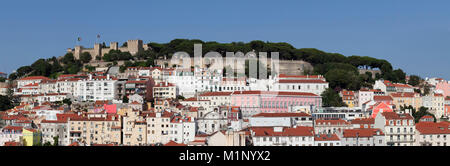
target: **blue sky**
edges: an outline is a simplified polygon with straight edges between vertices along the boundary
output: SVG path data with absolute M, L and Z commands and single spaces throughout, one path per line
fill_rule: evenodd
M 87 1 L 83 0 L 73 1 L 50 0 L 34 1 L 17 0 L 1 2 L 0 11 L 0 71 L 10 73 L 22 65 L 29 65 L 38 59 L 64 55 L 66 49 L 75 46 L 78 35 L 82 37 L 81 45 L 91 48 L 96 39 L 96 35 L 101 34 L 101 41 L 108 43 L 112 41 L 124 42 L 129 39 L 141 39 L 145 42 L 168 42 L 175 38 L 184 38 L 223 42 L 260 40 L 275 42 L 287 42 L 298 48 L 316 48 L 329 52 L 341 53 L 347 56 L 353 55 L 368 56 L 385 59 L 391 62 L 395 68 L 402 68 L 407 74 L 417 74 L 423 77 L 440 77 L 450 80 L 450 9 L 450 1 L 440 0 L 429 1 L 417 0 L 382 0 L 372 1 L 350 0 L 307 0 L 285 1 L 239 1 L 235 0 L 219 1 L 204 0 L 200 1 L 177 1 L 173 0 L 157 1 L 139 1 L 135 0 L 123 1 L 105 0 Z

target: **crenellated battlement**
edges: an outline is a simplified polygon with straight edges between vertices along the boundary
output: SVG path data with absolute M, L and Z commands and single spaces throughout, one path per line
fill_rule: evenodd
M 92 58 L 92 60 L 95 60 L 97 56 L 101 56 L 102 57 L 111 50 L 119 50 L 123 52 L 129 52 L 133 55 L 137 54 L 138 52 L 143 51 L 148 49 L 148 46 L 144 45 L 142 40 L 137 39 L 133 40 L 128 40 L 127 43 L 127 47 L 119 47 L 119 43 L 117 42 L 110 42 L 110 47 L 108 48 L 102 48 L 102 45 L 99 43 L 95 43 L 93 48 L 85 48 L 82 46 L 76 45 L 73 49 L 71 48 L 66 49 L 67 53 L 73 53 L 74 57 L 77 59 L 79 59 L 82 53 L 87 52 L 91 54 Z

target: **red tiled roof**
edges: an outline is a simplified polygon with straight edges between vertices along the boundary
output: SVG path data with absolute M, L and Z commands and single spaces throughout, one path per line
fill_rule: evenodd
M 411 98 L 415 96 L 415 93 L 407 92 L 402 92 L 404 93 L 400 92 L 398 93 L 392 93 L 391 96 L 396 98 L 401 97 L 407 97 Z
M 287 92 L 269 91 L 234 91 L 233 94 L 234 95 L 268 95 L 288 96 L 313 96 L 315 97 L 319 95 L 317 95 L 312 93 L 300 92 Z
M 82 79 L 80 78 L 60 78 L 56 81 L 59 82 L 66 82 L 64 81 L 71 82 L 76 82 Z
M 32 84 L 28 84 L 23 87 L 30 87 L 39 86 L 39 84 L 37 83 L 30 83 Z
M 392 84 L 397 88 L 411 88 L 413 87 L 407 84 L 400 84 L 396 83 L 398 84 Z
M 302 117 L 309 116 L 307 117 L 312 116 L 306 113 L 260 113 L 258 114 L 251 116 L 254 117 Z
M 342 90 L 341 93 L 342 95 L 347 96 L 354 96 L 354 92 L 352 91 Z
M 422 119 L 429 119 L 433 118 L 434 119 L 433 117 L 429 115 L 426 115 L 421 118 Z
M 372 137 L 377 135 L 377 131 L 381 134 L 379 135 L 384 135 L 384 134 L 380 129 L 364 128 L 360 128 L 358 129 L 344 129 L 343 132 L 343 137 L 346 138 L 366 137 Z
M 292 75 L 280 74 L 279 77 L 282 78 L 312 78 L 316 79 L 323 78 L 323 76 L 315 75 Z
M 168 143 L 164 144 L 164 146 L 188 146 L 185 144 L 180 143 L 180 144 L 173 141 L 169 141 Z
M 313 127 L 299 126 L 295 127 L 297 128 L 283 128 L 282 132 L 275 132 L 273 127 L 254 127 L 250 129 L 254 132 L 255 137 L 256 136 L 262 136 L 260 137 L 269 136 L 314 136 L 314 131 Z
M 387 86 L 391 86 L 392 88 L 393 85 L 390 81 L 386 80 L 385 79 L 383 83 Z
M 175 85 L 171 83 L 161 82 L 160 83 L 155 85 L 154 87 L 170 87 L 175 86 Z
M 351 124 L 373 124 L 375 123 L 375 119 L 373 118 L 367 118 L 361 119 L 363 118 L 357 118 L 359 119 L 355 119 L 351 121 Z
M 435 93 L 434 96 L 437 97 L 444 97 L 443 94 Z
M 374 96 L 374 100 L 377 101 L 386 101 L 387 100 L 392 101 L 393 100 L 391 96 Z
M 149 81 L 127 81 L 126 84 L 145 84 Z
M 68 146 L 79 146 L 79 143 L 77 142 L 73 142 L 73 143 Z
M 190 110 L 190 112 L 198 112 L 198 107 L 191 107 Z
M 49 78 L 42 76 L 30 76 L 28 77 L 27 77 L 19 79 L 19 80 L 23 81 L 21 80 L 49 80 Z
M 326 134 L 320 134 L 322 135 L 317 135 L 314 137 L 314 141 L 340 141 L 340 138 L 335 134 L 328 135 Z
M 15 131 L 22 131 L 23 129 L 23 127 L 21 126 L 7 126 L 5 127 L 1 130 Z
M 189 117 L 184 118 L 180 116 L 176 116 L 172 118 L 171 123 L 180 123 L 180 121 L 183 122 L 192 122 L 192 119 Z
M 435 123 L 433 122 L 420 122 L 415 125 L 417 130 L 421 133 L 419 134 L 450 134 L 450 123 L 446 122 Z
M 229 96 L 233 93 L 231 92 L 207 92 L 205 93 L 199 95 L 201 96 Z
M 340 119 L 335 120 L 331 120 L 317 119 L 316 121 L 315 119 L 315 124 L 328 125 L 328 124 L 335 125 L 349 125 L 350 123 L 344 120 Z
M 409 114 L 398 114 L 394 112 L 382 112 L 382 115 L 387 119 L 406 119 L 410 120 L 415 119 Z
M 311 83 L 317 83 L 324 84 L 328 82 L 321 80 L 279 80 L 278 83 L 305 83 L 305 84 L 309 83 L 313 84 Z
M 174 113 L 170 112 L 163 112 L 162 114 L 161 112 L 161 117 L 167 117 L 165 118 L 169 117 L 172 117 Z M 145 116 L 148 117 L 156 117 L 156 113 L 155 112 L 151 112 L 149 113 L 145 113 Z
M 5 141 L 4 146 L 20 146 L 20 143 L 18 142 L 6 142 Z

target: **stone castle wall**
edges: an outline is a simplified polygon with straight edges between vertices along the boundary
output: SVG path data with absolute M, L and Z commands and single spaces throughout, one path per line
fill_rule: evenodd
M 311 71 L 313 70 L 313 66 L 309 63 L 304 61 L 284 60 L 279 60 L 279 68 L 280 74 L 297 75 L 301 75 L 305 74 L 305 71 Z M 167 67 L 173 67 L 174 65 L 183 66 L 183 61 L 180 59 L 174 59 L 175 64 L 174 62 L 173 64 L 172 59 L 158 59 L 155 64 L 160 66 Z M 245 64 L 236 64 L 235 67 L 238 70 L 244 70 L 245 68 Z M 224 67 L 228 66 L 226 61 L 226 57 L 222 58 L 223 67 Z M 267 68 L 270 68 L 271 64 L 271 59 L 267 58 Z M 195 62 L 195 58 L 191 57 L 191 66 L 194 66 Z M 203 62 L 203 66 L 201 67 L 206 67 L 206 63 L 205 62 L 207 58 L 202 58 Z M 215 64 L 213 63 L 210 65 L 212 66 Z M 234 61 L 233 57 L 231 60 Z
M 101 56 L 102 57 L 111 50 L 119 50 L 123 52 L 129 52 L 133 55 L 134 55 L 140 51 L 143 51 L 148 49 L 148 45 L 144 45 L 142 40 L 128 40 L 127 43 L 127 47 L 120 47 L 118 46 L 118 42 L 111 42 L 109 48 L 101 48 L 101 44 L 97 43 L 95 44 L 93 48 L 84 48 L 81 46 L 77 46 L 76 45 L 74 49 L 69 48 L 68 50 L 67 48 L 67 52 L 73 53 L 75 58 L 78 59 L 80 58 L 81 54 L 87 52 L 92 56 L 92 60 L 95 60 L 97 56 Z

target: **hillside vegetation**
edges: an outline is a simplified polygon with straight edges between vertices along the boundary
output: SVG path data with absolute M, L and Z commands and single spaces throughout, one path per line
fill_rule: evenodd
M 127 52 L 122 52 L 113 50 L 101 58 L 97 57 L 94 59 L 109 62 L 115 65 L 115 61 L 121 60 L 126 62 L 121 67 L 121 71 L 125 71 L 126 67 L 139 66 L 149 66 L 154 64 L 154 60 L 165 56 L 169 59 L 175 52 L 182 51 L 186 52 L 193 57 L 194 53 L 194 44 L 203 44 L 203 54 L 211 51 L 215 51 L 225 56 L 227 52 L 241 52 L 246 53 L 251 51 L 262 52 L 279 52 L 279 58 L 282 60 L 302 60 L 311 63 L 315 69 L 305 74 L 317 74 L 324 75 L 328 82 L 330 82 L 330 87 L 337 91 L 341 89 L 357 90 L 363 87 L 371 87 L 376 79 L 383 79 L 395 82 L 405 83 L 405 78 L 406 74 L 400 69 L 394 70 L 391 64 L 386 60 L 363 56 L 347 56 L 337 53 L 329 53 L 313 48 L 304 48 L 298 49 L 287 43 L 282 42 L 277 43 L 258 41 L 252 41 L 247 43 L 241 42 L 223 43 L 213 42 L 206 42 L 199 40 L 179 39 L 175 39 L 167 43 L 148 43 L 149 50 L 137 53 L 137 55 L 132 56 Z M 92 60 L 91 56 L 87 53 L 82 54 L 79 60 L 75 59 L 72 53 L 68 53 L 60 58 L 53 57 L 48 59 L 40 59 L 29 66 L 20 67 L 16 72 L 12 74 L 8 77 L 12 80 L 26 76 L 40 75 L 55 78 L 61 74 L 75 74 L 81 71 L 85 66 L 92 71 L 92 66 L 86 66 L 85 64 Z M 373 80 L 372 73 L 368 72 L 360 75 L 358 71 L 359 68 L 372 69 L 379 69 L 382 73 L 375 75 Z

